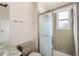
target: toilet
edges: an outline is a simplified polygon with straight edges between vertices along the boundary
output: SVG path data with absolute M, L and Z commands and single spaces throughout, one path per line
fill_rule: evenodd
M 41 54 L 37 52 L 32 52 L 28 55 L 31 56 L 41 56 Z
M 28 41 L 28 42 L 23 43 L 19 45 L 18 46 L 18 50 L 20 50 L 21 51 L 23 56 L 27 56 L 25 55 L 30 56 L 42 56 L 40 53 L 36 52 L 34 52 L 33 42 L 32 41 Z

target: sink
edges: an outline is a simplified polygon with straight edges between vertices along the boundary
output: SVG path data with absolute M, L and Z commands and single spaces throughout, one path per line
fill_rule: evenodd
M 7 56 L 8 54 L 6 50 L 4 49 L 0 49 L 0 56 Z

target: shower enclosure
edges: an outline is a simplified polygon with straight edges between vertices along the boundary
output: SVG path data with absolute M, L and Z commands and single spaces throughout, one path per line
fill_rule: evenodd
M 43 13 L 39 15 L 39 52 L 44 56 L 53 56 L 51 55 L 57 56 L 55 55 L 60 56 L 71 56 L 76 55 L 76 51 L 75 48 L 76 50 L 75 46 L 76 48 L 75 43 L 76 45 L 74 38 L 74 32 L 75 34 L 74 30 L 75 32 L 74 28 L 74 24 L 75 24 L 74 20 L 76 20 L 74 15 L 76 10 L 74 7 L 76 5 L 72 4 L 71 5 L 63 6 L 64 7 L 59 7 L 56 9 L 49 12 Z

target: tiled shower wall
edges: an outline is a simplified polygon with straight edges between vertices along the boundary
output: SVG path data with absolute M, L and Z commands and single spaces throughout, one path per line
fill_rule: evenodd
M 76 36 L 77 38 L 76 34 L 77 34 L 76 30 L 77 30 L 76 26 L 77 22 L 76 24 L 76 18 L 74 17 L 76 17 L 75 12 L 76 14 L 75 10 L 75 8 L 73 12 L 75 16 L 74 15 L 73 17 L 73 29 L 72 27 L 73 31 L 72 30 L 68 30 L 56 29 L 57 27 L 56 21 L 55 19 L 54 32 L 54 49 L 61 52 L 72 55 L 75 55 L 76 53 L 76 43 L 77 43 L 76 39 L 77 41 Z M 74 9 L 74 4 L 71 5 L 68 5 L 68 7 L 66 6 L 64 6 L 68 8 L 72 8 L 73 7 Z M 56 18 L 56 17 L 55 16 L 55 18 Z M 74 35 L 73 36 L 73 34 L 74 34 Z M 64 8 L 64 7 L 63 7 L 63 8 Z

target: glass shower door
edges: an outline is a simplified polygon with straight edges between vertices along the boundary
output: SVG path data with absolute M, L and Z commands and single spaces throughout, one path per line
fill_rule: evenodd
M 52 46 L 53 48 L 52 44 L 53 30 L 53 26 L 52 22 L 53 24 L 52 17 L 52 11 L 51 13 L 47 13 L 39 16 L 39 52 L 44 56 L 52 56 L 53 52 L 52 53 L 53 49 Z

